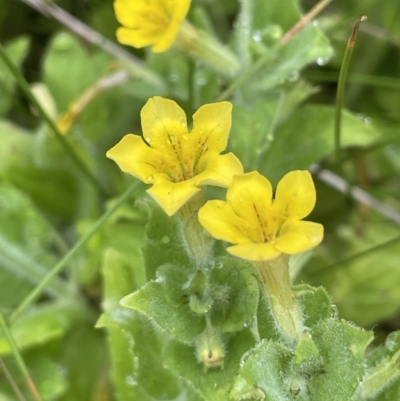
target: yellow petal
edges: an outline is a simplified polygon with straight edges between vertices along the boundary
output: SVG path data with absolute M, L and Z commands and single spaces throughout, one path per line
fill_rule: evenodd
M 274 243 L 244 243 L 229 247 L 226 249 L 229 253 L 242 259 L 253 261 L 263 261 L 273 259 L 281 254 L 281 252 L 275 248 Z
M 196 146 L 208 151 L 209 152 L 215 152 L 219 153 L 226 148 L 230 129 L 231 127 L 232 104 L 228 102 L 221 102 L 217 103 L 203 105 L 193 116 L 193 128 L 190 136 L 191 146 Z
M 169 5 L 169 9 L 173 9 L 172 13 L 173 19 L 181 20 L 185 18 L 189 10 L 191 2 L 191 0 L 161 0 L 167 5 Z
M 277 187 L 275 199 L 275 204 L 281 208 L 284 216 L 300 220 L 309 215 L 315 206 L 316 200 L 316 193 L 311 174 L 305 170 L 303 171 L 297 170 L 287 173 L 280 181 Z
M 161 206 L 168 216 L 172 216 L 177 211 L 195 194 L 201 190 L 194 185 L 193 181 L 189 180 L 175 183 L 168 181 L 164 176 L 156 177 L 155 185 L 147 191 L 160 206 Z
M 282 225 L 280 234 L 275 243 L 276 248 L 287 254 L 294 254 L 302 252 L 318 245 L 323 240 L 323 232 L 324 230 L 322 225 L 317 223 L 305 221 L 288 220 Z
M 202 225 L 214 238 L 226 241 L 232 243 L 236 243 L 249 242 L 250 240 L 245 236 L 246 228 L 246 222 L 235 214 L 230 206 L 226 202 L 219 200 L 208 201 L 199 211 L 198 216 L 199 221 Z
M 121 170 L 134 176 L 146 183 L 152 183 L 154 180 L 154 175 L 158 172 L 162 171 L 162 166 L 160 166 L 160 159 L 158 154 L 152 149 L 145 144 L 140 136 L 131 134 L 128 134 L 122 138 L 120 142 L 112 148 L 106 153 L 107 157 L 113 160 L 117 163 Z
M 174 22 L 170 23 L 168 27 L 164 30 L 157 40 L 154 43 L 151 50 L 156 53 L 164 52 L 165 51 L 169 49 L 173 44 L 177 35 L 180 25 L 180 21 L 178 22 Z
M 141 48 L 149 45 L 153 43 L 159 39 L 159 34 L 150 35 L 146 32 L 144 35 L 141 31 L 129 29 L 127 28 L 119 27 L 116 32 L 117 39 L 119 43 L 132 46 L 136 48 Z
M 168 16 L 162 8 L 151 2 L 140 0 L 116 0 L 114 3 L 114 10 L 118 21 L 127 28 L 144 29 L 144 30 L 157 28 L 158 31 L 163 31 L 169 22 Z
M 181 22 L 186 16 L 189 10 L 190 6 L 190 0 L 178 0 L 180 1 L 172 0 L 163 0 L 162 3 L 164 3 L 164 8 L 169 10 L 170 19 L 169 24 L 165 29 L 157 42 L 153 45 L 152 50 L 154 52 L 162 52 L 166 50 L 171 47 L 174 42 L 179 30 Z
M 143 134 L 143 136 L 153 149 L 168 150 L 173 153 L 173 146 L 177 140 L 188 134 L 186 118 L 184 111 L 180 108 L 176 102 L 156 96 L 157 97 L 150 98 L 141 110 L 141 119 Z
M 236 214 L 246 220 L 253 231 L 251 238 L 254 242 L 266 242 L 267 219 L 272 206 L 272 187 L 269 181 L 257 172 L 255 171 L 242 175 L 234 175 L 232 183 L 227 192 L 227 201 L 233 209 Z
M 241 163 L 237 157 L 232 153 L 229 153 L 225 155 L 214 155 L 204 158 L 200 161 L 199 170 L 202 172 L 194 177 L 197 185 L 211 185 L 227 187 L 231 184 L 233 175 L 243 174 L 243 168 Z

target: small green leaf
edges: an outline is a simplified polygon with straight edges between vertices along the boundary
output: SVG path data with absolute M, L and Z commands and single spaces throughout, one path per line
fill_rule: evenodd
M 206 401 L 230 401 L 229 391 L 237 371 L 238 371 L 240 360 L 243 354 L 254 345 L 254 341 L 248 330 L 244 330 L 234 334 L 230 337 L 222 337 L 226 344 L 226 354 L 223 367 L 205 370 L 202 364 L 197 362 L 193 347 L 175 341 L 171 341 L 166 351 L 165 360 L 166 366 L 187 383 Z
M 291 367 L 292 353 L 280 344 L 267 340 L 263 340 L 256 349 L 252 350 L 241 367 L 239 374 L 236 378 L 233 385 L 231 396 L 234 400 L 251 399 L 261 400 L 268 399 L 280 401 L 289 399 L 288 379 L 291 375 Z
M 123 298 L 120 302 L 122 306 L 135 309 L 143 313 L 169 334 L 183 342 L 189 343 L 205 329 L 205 318 L 201 315 L 195 315 L 190 309 L 188 303 L 189 302 L 188 295 L 183 289 L 187 280 L 188 275 L 188 269 L 178 266 L 168 264 L 160 267 L 158 271 L 158 277 L 156 281 L 150 281 L 142 288 L 134 293 Z
M 148 201 L 143 204 L 144 207 L 147 206 L 149 211 L 149 216 L 148 223 L 146 227 L 147 237 L 143 250 L 143 254 L 145 262 L 147 277 L 148 280 L 155 279 L 157 269 L 162 265 L 166 263 L 171 263 L 177 265 L 190 266 L 191 262 L 182 246 L 181 236 L 179 230 L 177 218 L 173 217 L 168 217 L 162 209 L 152 201 Z
M 391 401 L 396 399 L 400 389 L 400 337 L 400 332 L 391 332 L 388 336 L 384 345 L 380 345 L 367 355 L 367 368 L 364 376 L 357 390 L 354 400 L 365 400 L 365 399 L 377 401 Z
M 304 323 L 306 327 L 313 327 L 322 320 L 330 318 L 333 312 L 333 309 L 331 299 L 323 287 L 314 288 L 306 284 L 302 284 L 294 287 L 295 294 L 302 308 L 303 315 L 305 320 Z
M 323 359 L 323 369 L 320 373 L 315 375 L 309 380 L 308 389 L 311 399 L 323 401 L 341 401 L 350 399 L 358 386 L 363 376 L 365 367 L 364 360 L 364 354 L 366 348 L 373 338 L 372 333 L 356 327 L 344 321 L 333 320 L 324 320 L 312 329 L 312 337 Z
M 210 296 L 213 301 L 211 312 L 211 319 L 213 326 L 224 332 L 230 332 L 242 329 L 244 325 L 249 323 L 257 311 L 259 295 L 259 287 L 257 281 L 253 275 L 252 267 L 246 263 L 232 258 L 225 257 L 215 260 L 215 268 L 211 271 L 210 280 L 211 292 Z

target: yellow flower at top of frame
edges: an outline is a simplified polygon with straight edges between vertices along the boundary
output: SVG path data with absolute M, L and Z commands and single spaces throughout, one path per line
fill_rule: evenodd
M 272 186 L 269 180 L 255 171 L 247 174 L 234 176 L 231 185 L 227 190 L 227 201 L 215 200 L 208 201 L 199 211 L 199 221 L 208 232 L 215 238 L 236 244 L 227 248 L 228 252 L 240 258 L 252 261 L 260 261 L 273 259 L 282 253 L 287 254 L 294 254 L 302 252 L 319 244 L 323 238 L 323 228 L 321 224 L 301 220 L 311 213 L 316 203 L 316 193 L 311 174 L 307 171 L 298 170 L 290 172 L 284 176 L 278 184 L 274 200 Z
M 123 44 L 129 45 L 138 48 L 152 45 L 152 52 L 162 52 L 168 49 L 173 43 L 176 37 L 182 21 L 187 15 L 190 5 L 191 0 L 115 0 L 114 4 L 114 8 L 117 20 L 122 24 L 122 27 L 118 28 L 116 33 L 118 41 Z
M 121 141 L 107 152 L 107 157 L 115 161 L 122 170 L 153 186 L 147 191 L 170 217 L 178 210 L 205 185 L 213 185 L 227 187 L 231 184 L 233 174 L 243 174 L 243 168 L 239 160 L 231 153 L 219 155 L 226 148 L 231 124 L 232 104 L 226 101 L 217 103 L 203 105 L 193 116 L 193 129 L 189 132 L 184 111 L 174 101 L 158 97 L 153 97 L 147 101 L 141 112 L 141 121 L 144 141 L 140 135 L 129 134 L 123 137 Z

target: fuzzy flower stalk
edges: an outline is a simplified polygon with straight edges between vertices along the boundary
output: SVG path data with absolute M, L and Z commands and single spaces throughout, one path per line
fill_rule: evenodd
M 227 48 L 204 32 L 199 31 L 185 19 L 189 10 L 191 1 L 187 0 L 117 0 L 113 3 L 117 20 L 122 26 L 117 29 L 116 35 L 119 42 L 137 48 L 152 46 L 151 50 L 156 53 L 166 51 L 173 45 L 188 53 L 193 57 L 202 61 L 227 76 L 235 76 L 241 68 L 236 56 Z
M 175 101 L 159 97 L 155 97 L 148 100 L 141 112 L 141 120 L 143 135 L 129 134 L 123 137 L 120 142 L 108 151 L 106 155 L 117 163 L 121 170 L 153 186 L 146 191 L 170 217 L 178 212 L 189 250 L 195 258 L 200 260 L 209 247 L 210 241 L 197 220 L 197 211 L 204 202 L 203 194 L 205 185 L 213 185 L 227 187 L 231 184 L 232 176 L 244 172 L 241 163 L 232 153 L 220 155 L 226 149 L 231 123 L 232 103 L 222 102 L 203 105 L 193 116 L 193 127 L 189 131 L 185 114 Z
M 308 171 L 293 171 L 285 175 L 278 184 L 274 198 L 271 183 L 256 171 L 247 174 L 234 176 L 227 193 L 226 201 L 214 200 L 208 202 L 199 210 L 199 221 L 213 237 L 235 244 L 227 248 L 228 252 L 235 256 L 252 262 L 258 274 L 277 326 L 284 337 L 291 341 L 297 340 L 304 329 L 302 313 L 292 291 L 289 275 L 289 255 L 300 253 L 318 245 L 323 239 L 323 225 L 301 220 L 310 214 L 316 203 L 316 193 L 312 178 Z

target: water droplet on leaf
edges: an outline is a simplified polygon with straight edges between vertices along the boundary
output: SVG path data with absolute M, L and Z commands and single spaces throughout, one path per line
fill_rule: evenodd
M 169 243 L 170 241 L 170 237 L 165 235 L 165 236 L 162 237 L 161 242 L 165 244 Z
M 259 31 L 257 31 L 253 33 L 252 37 L 254 41 L 259 42 L 261 41 L 262 37 L 261 32 Z
M 329 60 L 327 59 L 329 58 L 323 57 L 318 57 L 316 61 L 316 62 L 319 66 L 323 66 L 327 64 Z
M 130 386 L 136 386 L 138 384 L 134 377 L 130 375 L 127 375 L 125 379 L 126 383 Z

